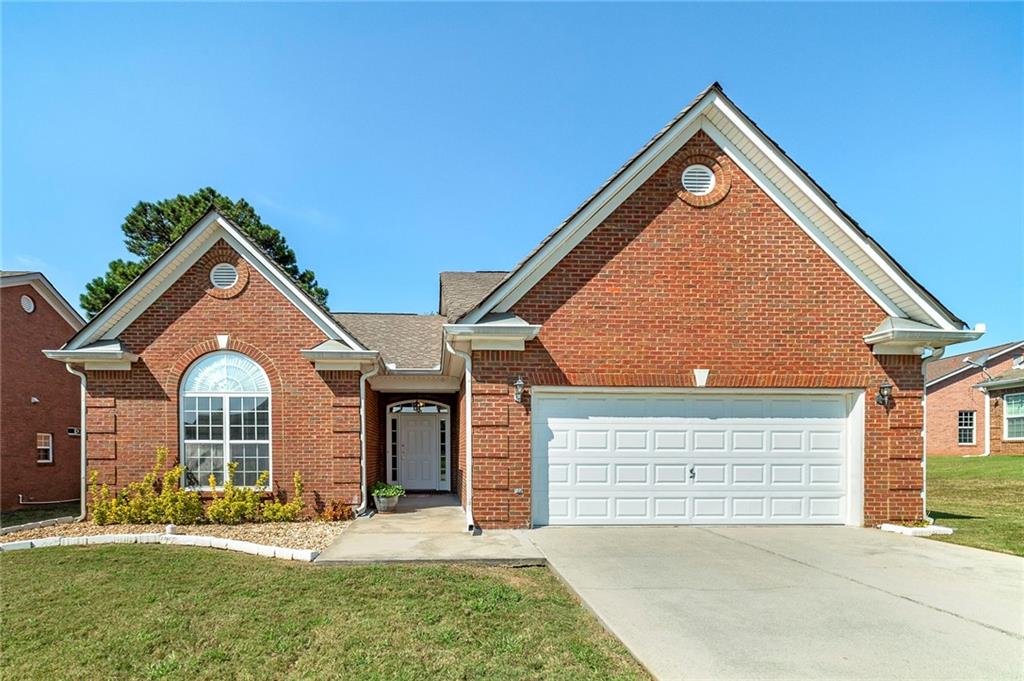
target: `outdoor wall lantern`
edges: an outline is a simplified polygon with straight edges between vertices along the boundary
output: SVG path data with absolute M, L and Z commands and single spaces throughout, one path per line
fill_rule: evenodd
M 878 389 L 878 393 L 875 398 L 876 404 L 880 405 L 888 409 L 892 406 L 892 392 L 893 386 L 889 383 L 882 383 Z
M 525 382 L 522 376 L 520 375 L 513 384 L 514 390 L 514 398 L 516 403 L 522 403 L 523 394 L 525 386 Z

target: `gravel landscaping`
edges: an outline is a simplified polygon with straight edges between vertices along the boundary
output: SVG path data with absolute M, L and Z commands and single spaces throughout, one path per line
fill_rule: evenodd
M 203 525 L 177 526 L 175 534 L 203 535 L 244 541 L 287 548 L 321 551 L 328 546 L 349 523 L 345 522 L 332 522 L 311 521 L 290 523 L 251 523 L 235 525 Z M 89 520 L 81 523 L 70 523 L 5 534 L 0 539 L 3 543 L 57 536 L 77 536 L 119 534 L 163 533 L 164 525 L 146 524 L 97 525 Z

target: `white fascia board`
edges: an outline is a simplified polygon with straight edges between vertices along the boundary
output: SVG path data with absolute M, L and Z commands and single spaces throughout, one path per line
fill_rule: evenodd
M 863 340 L 872 347 L 872 352 L 877 355 L 919 355 L 927 348 L 940 348 L 964 342 L 975 341 L 983 335 L 985 331 L 973 330 L 955 330 L 935 329 L 934 331 L 918 330 L 890 330 L 866 335 Z
M 377 364 L 379 360 L 379 353 L 375 351 L 331 350 L 315 349 L 301 350 L 300 354 L 305 358 L 313 363 L 316 371 L 361 371 L 365 366 Z
M 947 380 L 969 370 L 977 370 L 976 365 L 966 364 L 964 366 L 941 376 L 926 383 L 926 387 L 928 387 Z M 1001 356 L 1019 349 L 1024 348 L 1024 342 L 1020 342 L 991 355 L 987 358 L 990 361 Z
M 32 272 L 20 275 L 6 276 L 0 278 L 0 288 L 22 285 L 29 285 L 77 332 L 87 323 L 74 308 L 56 289 L 41 272 Z
M 734 125 L 806 196 L 856 244 L 876 265 L 928 314 L 935 324 L 947 330 L 957 330 L 956 326 L 943 314 L 932 305 L 903 274 L 895 270 L 891 265 L 859 232 L 806 175 L 797 168 L 768 140 L 753 126 L 742 112 L 738 111 L 715 93 L 710 93 L 711 105 L 715 107 Z
M 194 265 L 221 237 L 330 338 L 341 340 L 354 350 L 365 350 L 328 315 L 316 305 L 287 277 L 281 274 L 268 257 L 257 249 L 228 222 L 215 212 L 211 212 L 187 234 L 179 240 L 160 258 L 166 260 L 160 267 L 151 267 L 129 286 L 122 304 L 113 305 L 104 310 L 86 326 L 89 333 L 77 335 L 68 346 L 69 350 L 78 348 L 100 338 L 113 340 L 177 281 L 181 274 Z M 127 313 L 119 315 L 125 307 L 129 308 Z M 141 291 L 146 291 L 145 295 L 138 297 Z
M 780 208 L 797 225 L 852 279 L 890 316 L 902 316 L 904 312 L 841 251 L 783 192 L 725 135 L 709 119 L 705 118 L 701 121 L 701 128 Z
M 699 130 L 699 119 L 714 94 L 709 93 L 642 155 L 638 158 L 596 197 L 552 238 L 513 276 L 492 293 L 464 318 L 464 323 L 473 324 L 491 311 L 506 312 L 566 255 L 599 225 Z
M 499 324 L 491 322 L 483 324 L 447 324 L 443 326 L 445 337 L 454 340 L 469 340 L 471 349 L 478 350 L 500 350 L 523 351 L 525 347 L 525 342 L 537 338 L 542 326 L 523 323 Z
M 986 391 L 997 389 L 1013 388 L 1020 386 L 1024 386 L 1024 378 L 1014 377 L 1016 378 L 1002 379 L 994 379 L 977 384 L 974 387 L 982 389 Z
M 554 237 L 538 251 L 522 269 L 492 293 L 465 318 L 465 323 L 474 324 L 490 311 L 506 312 L 568 253 L 573 249 L 700 129 L 704 129 L 723 149 L 814 241 L 891 316 L 904 316 L 905 312 L 872 281 L 772 182 L 704 115 L 710 107 L 715 107 L 756 147 L 890 279 L 914 301 L 935 325 L 954 332 L 959 328 L 925 298 L 914 284 L 892 266 L 874 246 L 868 242 L 823 193 L 737 110 L 713 90 L 612 183 Z
M 50 359 L 68 364 L 75 364 L 82 365 L 86 371 L 97 371 L 101 370 L 114 371 L 129 371 L 133 365 L 139 358 L 136 354 L 121 350 L 102 350 L 86 349 L 84 350 L 43 350 L 44 355 Z

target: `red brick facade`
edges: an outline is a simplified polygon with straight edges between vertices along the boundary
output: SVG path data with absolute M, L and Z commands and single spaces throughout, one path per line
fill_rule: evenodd
M 88 468 L 116 488 L 139 478 L 152 466 L 157 447 L 169 448 L 169 466 L 179 459 L 179 387 L 184 373 L 197 358 L 219 349 L 216 335 L 229 335 L 227 348 L 247 355 L 262 366 L 271 382 L 272 476 L 275 490 L 288 495 L 294 470 L 299 470 L 304 478 L 308 504 L 312 507 L 337 499 L 358 504 L 360 475 L 359 374 L 354 371 L 317 372 L 299 350 L 311 348 L 325 340 L 324 333 L 257 271 L 223 241 L 214 246 L 157 301 L 138 317 L 119 337 L 128 349 L 141 357 L 129 371 L 88 371 Z M 238 284 L 226 292 L 210 288 L 209 271 L 217 262 L 233 262 L 240 272 Z M 379 435 L 370 429 L 367 440 L 371 441 Z
M 530 385 L 627 386 L 693 386 L 692 368 L 710 368 L 709 387 L 807 387 L 864 389 L 867 393 L 865 422 L 865 524 L 920 518 L 922 511 L 922 375 L 919 357 L 876 357 L 862 339 L 885 318 L 885 312 L 703 133 L 697 134 L 514 306 L 513 311 L 529 323 L 544 325 L 537 340 L 529 342 L 525 352 L 474 351 L 473 421 L 475 518 L 482 527 L 524 527 L 530 525 L 530 400 L 515 404 L 510 385 L 520 373 Z M 694 206 L 678 197 L 679 178 L 687 158 L 696 155 L 714 157 L 730 191 L 711 206 Z M 894 407 L 888 411 L 872 402 L 879 383 L 894 383 Z
M 986 380 L 985 375 L 975 367 L 964 371 L 932 385 L 928 388 L 927 403 L 927 452 L 929 456 L 956 456 L 985 454 L 985 395 L 973 386 Z M 975 411 L 975 442 L 972 446 L 958 444 L 958 417 L 960 411 Z M 1008 354 L 986 368 L 990 375 L 997 376 L 1012 367 L 1014 357 L 1020 355 L 1020 350 Z M 1002 450 L 1002 413 L 997 421 L 994 412 L 990 412 L 992 442 L 999 442 L 999 449 Z M 1014 450 L 1014 443 L 1006 443 L 1010 452 Z M 1018 453 L 1024 453 L 1024 448 L 1018 448 Z M 992 446 L 990 451 L 995 452 L 997 448 Z
M 60 348 L 76 331 L 30 284 L 0 288 L 0 393 L 2 400 L 0 415 L 0 511 L 19 508 L 18 495 L 29 501 L 51 501 L 79 498 L 80 480 L 80 440 L 67 434 L 67 428 L 80 426 L 80 383 L 77 377 L 67 372 L 64 366 L 45 357 L 41 350 Z M 37 463 L 36 433 L 53 434 L 53 463 Z M 25 313 L 20 302 L 23 295 L 30 296 L 36 305 L 33 313 Z M 33 405 L 32 397 L 39 398 Z
M 1024 440 L 1004 440 L 1004 399 L 1007 394 L 1024 393 L 1024 386 L 1006 389 L 990 391 L 990 417 L 991 421 L 990 444 L 990 455 L 1024 455 Z M 979 433 L 979 437 L 985 437 L 982 429 Z

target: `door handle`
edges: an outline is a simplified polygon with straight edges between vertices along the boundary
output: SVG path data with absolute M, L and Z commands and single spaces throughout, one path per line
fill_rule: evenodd
M 695 479 L 695 466 L 691 464 L 689 474 L 689 478 L 691 481 Z

